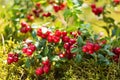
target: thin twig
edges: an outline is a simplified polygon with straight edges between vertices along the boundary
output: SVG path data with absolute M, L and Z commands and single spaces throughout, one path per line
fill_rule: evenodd
M 3 34 L 1 34 L 2 42 L 3 48 L 3 52 L 4 54 L 6 49 L 5 48 L 5 43 Z

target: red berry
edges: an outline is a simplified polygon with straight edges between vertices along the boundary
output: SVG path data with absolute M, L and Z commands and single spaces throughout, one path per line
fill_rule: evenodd
M 62 32 L 61 33 L 62 38 L 63 37 L 67 35 L 67 33 L 68 32 L 64 31 Z
M 63 10 L 65 8 L 66 4 L 67 3 L 61 3 L 60 6 L 60 10 Z
M 27 51 L 27 48 L 23 48 L 22 51 L 24 53 L 28 52 Z
M 27 33 L 27 31 L 26 27 L 21 27 L 20 32 L 23 33 Z
M 100 15 L 103 11 L 103 7 L 99 7 L 98 9 L 97 7 L 97 11 Z
M 120 2 L 120 0 L 114 0 L 115 5 L 116 4 L 119 4 Z
M 61 58 L 64 58 L 65 56 L 65 54 L 64 53 L 60 53 L 58 56 Z
M 73 58 L 73 54 L 71 53 L 67 54 L 66 55 L 66 56 L 69 60 Z
M 47 13 L 45 13 L 41 16 L 47 17 L 51 16 L 51 13 L 49 12 Z
M 41 5 L 38 1 L 36 4 L 37 9 L 38 7 L 39 9 Z
M 46 34 L 47 36 L 51 35 L 51 31 L 47 31 Z
M 71 35 L 74 36 L 75 39 L 77 36 L 77 32 L 70 32 Z
M 14 58 L 14 62 L 18 62 L 18 57 L 16 55 Z
M 94 44 L 94 51 L 96 51 L 100 49 L 100 48 L 99 44 Z
M 81 35 L 81 32 L 79 30 L 77 31 L 78 35 Z
M 46 40 L 47 36 L 46 34 L 42 34 L 41 36 L 44 40 L 45 38 Z
M 30 56 L 34 53 L 33 52 L 31 49 L 27 49 L 26 53 L 24 53 L 28 56 Z
M 97 8 L 93 8 L 92 11 L 95 15 L 98 15 L 99 14 Z
M 92 43 L 87 43 L 86 46 L 88 50 L 93 50 L 94 48 L 94 44 Z
M 41 28 L 37 30 L 37 35 L 40 36 L 42 35 L 42 32 Z
M 43 67 L 44 74 L 45 72 L 46 74 L 50 71 L 50 67 L 46 65 Z
M 82 51 L 86 53 L 87 52 L 88 52 L 87 46 L 86 45 L 82 47 Z
M 27 15 L 27 19 L 30 21 L 33 21 L 34 20 L 34 16 L 32 15 Z
M 118 55 L 114 55 L 116 56 L 113 56 L 113 60 L 118 63 L 120 57 Z
M 8 55 L 8 57 L 14 57 L 14 53 L 13 52 L 9 52 Z
M 89 50 L 88 52 L 89 54 L 93 54 L 95 52 L 93 50 Z
M 41 76 L 44 72 L 43 73 L 43 69 L 44 68 L 40 67 L 38 68 L 37 68 L 35 72 L 37 76 Z
M 33 51 L 33 53 L 36 49 L 36 46 L 34 44 L 30 44 L 32 45 L 29 45 L 29 49 Z
M 63 36 L 65 37 L 62 37 L 62 41 L 65 42 L 67 42 L 71 39 L 67 36 Z
M 70 39 L 69 42 L 70 45 L 72 45 L 77 42 L 76 41 L 75 39 Z
M 58 12 L 60 10 L 60 6 L 56 5 L 54 5 L 53 8 L 55 12 Z
M 70 49 L 66 49 L 66 54 L 70 54 L 70 52 L 71 54 Z
M 60 39 L 60 37 L 54 36 L 54 40 L 53 38 L 54 43 L 59 43 Z
M 100 44 L 102 45 L 107 43 L 107 40 L 102 40 Z
M 60 37 L 61 35 L 61 31 L 57 30 L 55 32 L 55 36 L 56 36 Z
M 10 64 L 14 62 L 14 58 L 12 57 L 8 57 L 7 59 L 7 63 Z
M 68 43 L 64 43 L 64 47 L 65 49 L 69 49 L 70 48 L 70 44 Z
M 49 43 L 53 42 L 53 36 L 51 35 L 50 34 L 47 38 L 48 42 L 51 42 Z
M 29 25 L 25 22 L 21 22 L 21 26 L 24 27 L 28 26 Z
M 47 60 L 43 61 L 42 62 L 43 65 L 45 65 L 49 66 L 50 64 L 50 62 L 48 58 Z
M 120 55 L 120 48 L 118 47 L 117 47 L 113 49 L 113 51 L 116 55 Z
M 91 7 L 92 9 L 97 7 L 96 6 L 95 4 L 91 4 Z

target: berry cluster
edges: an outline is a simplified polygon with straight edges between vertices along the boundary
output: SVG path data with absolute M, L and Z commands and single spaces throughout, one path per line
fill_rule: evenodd
M 10 64 L 14 62 L 18 62 L 18 54 L 15 53 L 15 55 L 13 52 L 9 52 L 8 54 L 7 63 Z
M 34 44 L 30 43 L 26 44 L 26 45 L 22 50 L 22 52 L 26 54 L 27 56 L 31 56 L 36 49 L 36 46 Z
M 46 60 L 42 62 L 43 66 L 36 69 L 35 74 L 36 72 L 36 75 L 40 76 L 45 73 L 47 74 L 50 70 L 51 65 L 49 59 Z
M 57 12 L 64 9 L 66 5 L 65 3 L 60 3 L 60 5 L 56 5 L 56 3 L 53 7 L 54 11 Z
M 94 4 L 91 5 L 92 11 L 93 13 L 98 16 L 103 12 L 103 7 L 96 7 L 96 5 Z
M 43 17 L 47 17 L 51 16 L 51 13 L 49 12 L 47 13 L 43 13 L 42 15 Z
M 113 60 L 116 62 L 118 62 L 120 57 L 120 47 L 115 47 L 117 48 L 113 48 L 112 51 L 115 55 L 113 56 Z
M 60 42 L 60 38 L 66 35 L 67 33 L 63 31 L 62 33 L 60 30 L 57 30 L 53 33 L 45 27 L 42 27 L 37 30 L 37 35 L 44 39 L 48 39 L 46 40 L 50 43 L 59 43 Z
M 32 10 L 35 16 L 38 17 L 39 17 L 39 14 L 44 11 L 43 10 L 41 7 L 41 5 L 38 1 L 38 3 L 36 3 L 35 9 Z
M 26 33 L 31 31 L 33 29 L 28 25 L 29 24 L 25 22 L 21 22 L 21 26 L 22 26 L 20 29 L 21 34 L 22 33 Z
M 33 14 L 29 14 L 28 13 L 27 18 L 29 21 L 33 21 L 34 19 L 34 18 Z
M 119 4 L 120 2 L 120 0 L 115 0 L 113 1 L 115 4 Z
M 100 49 L 100 45 L 97 43 L 95 43 L 87 42 L 86 45 L 85 44 L 82 48 L 82 51 L 86 53 L 92 54 Z
M 64 36 L 62 39 L 62 40 L 64 43 L 65 54 L 68 59 L 71 59 L 74 55 L 75 54 L 71 53 L 71 49 L 75 46 L 72 46 L 76 43 L 76 39 L 69 38 L 68 36 Z

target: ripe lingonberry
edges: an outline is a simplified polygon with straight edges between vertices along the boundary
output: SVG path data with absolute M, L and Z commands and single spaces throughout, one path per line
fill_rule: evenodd
M 60 53 L 58 56 L 61 58 L 64 58 L 65 56 L 65 54 L 64 53 Z
M 37 76 L 40 76 L 44 73 L 43 68 L 44 67 L 41 67 L 37 68 L 35 72 Z
M 28 26 L 28 24 L 27 23 L 23 21 L 22 23 L 21 21 L 21 26 L 24 27 Z
M 33 51 L 33 53 L 36 49 L 36 46 L 34 44 L 30 44 L 29 47 L 29 49 Z
M 60 37 L 54 36 L 54 40 L 53 38 L 54 43 L 59 43 L 60 39 Z
M 47 13 L 43 13 L 43 15 L 41 16 L 47 17 L 51 16 L 51 13 L 49 12 Z
M 22 52 L 25 53 L 27 52 L 27 48 L 25 46 L 23 49 L 22 47 Z
M 119 4 L 120 2 L 120 0 L 115 0 L 113 1 L 115 4 Z
M 95 4 L 91 4 L 91 7 L 92 9 L 97 7 L 96 6 Z
M 60 37 L 61 35 L 61 31 L 57 30 L 55 32 L 55 36 L 56 36 Z
M 60 10 L 63 10 L 65 8 L 66 4 L 65 2 L 63 3 L 61 3 L 60 6 Z
M 24 53 L 28 56 L 30 56 L 34 53 L 33 52 L 31 49 L 27 49 L 26 53 Z
M 64 47 L 65 49 L 69 49 L 70 48 L 70 44 L 68 43 L 64 43 Z
M 69 39 L 69 44 L 72 45 L 77 42 L 76 41 L 75 39 L 74 39 Z
M 63 42 L 67 42 L 71 39 L 67 36 L 63 36 L 62 39 Z
M 45 65 L 49 66 L 50 64 L 50 62 L 48 58 L 47 60 L 43 61 L 42 62 L 43 65 Z
M 96 51 L 100 49 L 100 45 L 96 43 L 95 45 L 94 43 L 94 51 Z
M 54 5 L 53 8 L 55 12 L 58 12 L 60 10 L 60 6 L 56 5 Z
M 41 5 L 38 1 L 36 4 L 37 9 L 38 7 L 39 9 Z
M 91 5 L 92 11 L 95 15 L 100 15 L 103 11 L 103 7 L 96 7 L 96 5 L 94 4 Z
M 7 59 L 7 63 L 10 64 L 14 62 L 14 58 L 12 57 L 8 57 Z
M 51 42 L 49 43 L 53 42 L 53 35 L 49 35 L 47 38 L 48 42 Z
M 82 51 L 86 53 L 87 52 L 88 52 L 87 46 L 86 45 L 82 47 Z
M 10 64 L 14 62 L 18 62 L 18 54 L 15 53 L 15 54 L 11 52 L 9 53 L 8 54 L 7 63 Z
M 62 32 L 61 33 L 62 38 L 63 37 L 67 35 L 67 33 L 68 32 L 64 31 Z
M 30 21 L 33 21 L 34 20 L 34 16 L 32 14 L 28 14 L 30 15 L 27 15 L 27 19 Z
M 46 74 L 50 71 L 50 67 L 46 65 L 44 66 L 43 67 L 44 74 L 45 72 Z

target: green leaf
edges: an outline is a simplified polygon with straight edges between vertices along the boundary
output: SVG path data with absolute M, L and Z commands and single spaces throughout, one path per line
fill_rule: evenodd
M 25 65 L 28 69 L 29 68 L 31 64 L 30 63 L 30 59 L 27 59 Z
M 65 10 L 64 14 L 63 14 L 65 18 L 65 19 L 71 16 L 72 16 L 72 14 L 70 10 L 68 9 L 66 10 Z
M 38 59 L 41 59 L 42 57 L 40 54 L 36 56 Z
M 79 54 L 77 54 L 75 60 L 78 64 L 82 59 L 82 56 Z
M 37 39 L 37 36 L 35 31 L 32 31 L 32 37 L 35 39 Z
M 81 36 L 79 36 L 77 40 L 77 43 L 79 47 L 81 47 L 83 43 L 83 40 Z
M 114 56 L 114 53 L 110 52 L 112 51 L 106 50 L 107 54 L 110 56 Z
M 75 53 L 79 52 L 79 49 L 77 48 L 72 48 L 71 51 L 71 53 Z
M 104 60 L 105 57 L 101 54 L 98 54 L 98 58 L 102 60 Z
M 49 51 L 48 47 L 46 46 L 44 50 L 44 54 L 47 55 Z
M 73 6 L 73 4 L 72 0 L 67 0 L 67 6 L 70 8 L 74 7 Z

